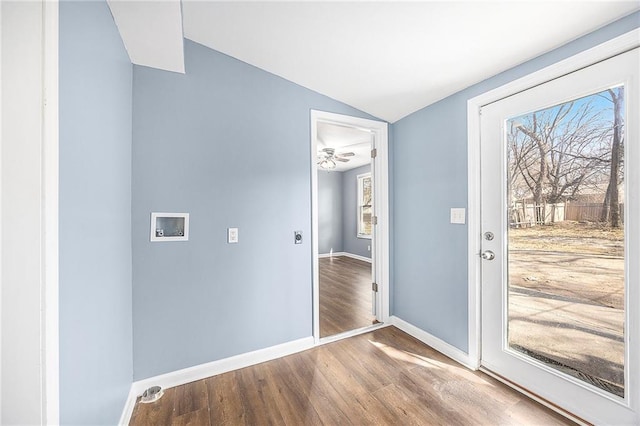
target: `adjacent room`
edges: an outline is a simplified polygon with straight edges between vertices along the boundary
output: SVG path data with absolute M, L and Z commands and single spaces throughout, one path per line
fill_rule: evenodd
M 640 279 L 640 76 L 640 3 L 636 1 L 526 1 L 308 2 L 156 0 L 0 1 L 0 308 L 0 423 L 37 425 L 394 424 L 640 424 Z
M 372 244 L 375 240 L 372 221 L 374 208 L 371 166 L 372 159 L 373 133 L 362 129 L 319 123 L 317 129 L 317 191 L 319 296 L 320 338 L 326 337 L 362 328 L 376 322 L 375 296 L 372 292 L 373 275 L 375 271 L 372 253 Z

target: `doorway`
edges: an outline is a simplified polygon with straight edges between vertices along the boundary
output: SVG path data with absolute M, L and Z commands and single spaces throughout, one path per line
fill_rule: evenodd
M 388 320 L 388 230 L 387 123 L 319 111 L 311 111 L 311 126 L 312 221 L 314 334 L 315 342 L 332 340 L 357 334 Z
M 640 332 L 639 310 L 640 276 L 636 260 L 640 255 L 639 224 L 640 169 L 638 76 L 639 52 L 637 48 L 481 107 L 480 139 L 481 337 L 481 363 L 484 368 L 560 407 L 590 422 L 608 424 L 634 424 L 638 422 L 638 387 L 640 346 L 634 337 Z

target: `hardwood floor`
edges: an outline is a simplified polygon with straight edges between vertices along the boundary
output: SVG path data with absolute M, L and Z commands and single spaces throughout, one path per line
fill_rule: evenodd
M 470 371 L 394 327 L 388 327 L 324 345 L 300 353 L 166 390 L 161 400 L 148 404 L 136 404 L 130 425 L 336 425 L 340 424 L 413 425 L 568 425 L 573 423 L 482 373 Z
M 371 312 L 372 306 L 371 281 L 371 264 L 366 262 L 343 256 L 319 259 L 320 295 L 320 338 L 364 327 L 372 324 L 374 317 Z

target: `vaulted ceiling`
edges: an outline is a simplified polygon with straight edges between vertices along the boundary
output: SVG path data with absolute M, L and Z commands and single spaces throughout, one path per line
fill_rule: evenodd
M 392 122 L 478 82 L 542 54 L 640 9 L 639 1 L 518 1 L 324 2 L 220 1 L 181 0 L 145 1 L 109 0 L 109 4 L 131 59 L 133 63 L 179 72 L 189 71 L 184 69 L 183 36 L 187 38 L 357 108 L 381 119 Z

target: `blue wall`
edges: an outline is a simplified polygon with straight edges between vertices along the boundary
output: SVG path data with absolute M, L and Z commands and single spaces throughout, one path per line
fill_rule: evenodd
M 354 169 L 342 172 L 334 172 L 318 171 L 318 208 L 319 254 L 327 254 L 331 252 L 346 252 L 364 257 L 371 258 L 371 239 L 357 237 L 357 175 L 371 172 L 371 165 L 366 165 Z
M 318 250 L 319 254 L 323 254 L 343 252 L 343 173 L 341 172 L 318 170 Z
M 60 130 L 59 173 L 60 333 L 60 418 L 62 424 L 116 424 L 122 412 L 132 381 L 131 159 L 132 103 L 132 67 L 106 2 L 70 2 L 62 1 L 59 10 L 59 48 Z
M 345 252 L 369 258 L 371 257 L 371 253 L 369 249 L 372 240 L 367 238 L 357 238 L 357 175 L 371 172 L 371 165 L 366 165 L 343 172 L 343 248 Z
M 464 351 L 468 350 L 467 226 L 449 224 L 449 208 L 467 206 L 467 101 L 471 98 L 552 64 L 640 26 L 640 13 L 635 13 L 553 51 L 466 89 L 421 110 L 393 124 L 391 146 L 393 237 L 392 313 Z
M 66 424 L 115 424 L 119 418 L 132 381 L 311 335 L 310 163 L 309 112 L 310 108 L 370 118 L 357 110 L 194 43 L 186 40 L 186 76 L 137 66 L 132 68 L 105 2 L 61 2 L 60 6 L 60 375 L 61 423 Z M 449 207 L 466 206 L 466 100 L 640 26 L 640 13 L 636 13 L 572 43 L 476 85 L 417 112 L 390 127 L 392 313 L 463 350 L 467 350 L 466 226 L 449 225 Z M 190 242 L 149 243 L 149 216 L 152 211 L 191 212 Z M 240 244 L 225 244 L 227 226 L 240 228 Z M 293 245 L 293 230 L 304 231 L 304 245 Z
M 185 44 L 186 75 L 177 74 L 134 65 L 133 102 L 133 287 L 134 376 L 136 380 L 267 347 L 312 335 L 311 224 L 310 108 L 369 118 L 357 110 L 186 39 Z M 188 242 L 149 243 L 149 219 L 152 211 L 190 212 L 190 238 Z M 226 244 L 227 227 L 239 227 L 239 244 Z M 304 244 L 294 246 L 293 233 L 297 230 L 303 230 Z

